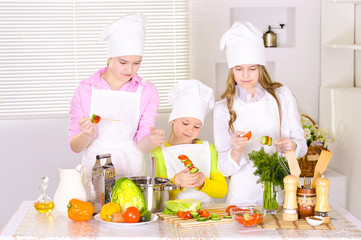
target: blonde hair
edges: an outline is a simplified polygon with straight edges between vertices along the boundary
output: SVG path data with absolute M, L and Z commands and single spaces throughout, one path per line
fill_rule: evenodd
M 235 88 L 236 83 L 234 79 L 233 70 L 233 68 L 230 68 L 229 71 L 226 84 L 226 89 L 222 95 L 221 94 L 221 99 L 226 99 L 227 107 L 229 111 L 230 117 L 229 124 L 228 122 L 229 127 L 228 129 L 230 133 L 234 133 L 234 128 L 233 124 L 236 120 L 237 116 L 235 111 L 233 109 L 234 98 L 236 90 L 236 86 Z M 282 111 L 280 103 L 275 93 L 275 89 L 283 86 L 281 83 L 277 82 L 272 82 L 272 81 L 269 74 L 264 66 L 260 65 L 258 65 L 259 73 L 259 82 L 264 89 L 274 97 L 277 103 L 279 111 L 280 118 L 280 122 L 282 121 L 281 117 L 282 115 Z

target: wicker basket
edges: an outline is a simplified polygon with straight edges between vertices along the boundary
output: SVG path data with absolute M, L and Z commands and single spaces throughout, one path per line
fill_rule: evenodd
M 320 154 L 322 150 L 327 150 L 327 147 L 326 149 L 323 145 L 321 146 L 312 146 L 308 147 L 308 151 L 304 157 L 298 159 L 298 161 L 301 171 L 300 177 L 313 177 L 314 173 L 315 167 L 319 158 Z M 313 119 L 306 115 L 302 114 L 302 115 L 310 120 L 317 129 L 317 126 Z

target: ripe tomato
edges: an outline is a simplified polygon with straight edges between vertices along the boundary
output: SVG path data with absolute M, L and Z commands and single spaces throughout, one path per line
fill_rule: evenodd
M 177 212 L 177 215 L 181 218 L 185 218 L 186 214 L 185 212 L 180 210 L 180 211 Z
M 230 215 L 230 209 L 234 207 L 236 207 L 236 205 L 231 205 L 227 207 L 226 212 L 226 214 L 227 212 L 229 217 Z
M 123 215 L 125 222 L 130 223 L 135 223 L 139 222 L 140 218 L 140 214 L 139 210 L 135 207 L 132 206 L 127 208 Z

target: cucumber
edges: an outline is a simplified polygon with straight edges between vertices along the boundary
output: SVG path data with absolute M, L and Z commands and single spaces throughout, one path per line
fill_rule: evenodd
M 210 219 L 209 217 L 199 217 L 199 219 L 198 217 L 196 221 L 206 221 Z
M 152 215 L 150 211 L 148 210 L 146 210 L 141 216 L 140 222 L 146 222 L 151 220 L 151 215 Z
M 265 145 L 267 142 L 267 136 L 263 136 L 260 141 L 262 145 Z
M 180 161 L 183 163 L 185 163 L 188 159 L 189 158 L 185 159 L 181 159 Z
M 194 173 L 198 172 L 200 170 L 196 167 L 195 167 L 191 169 L 190 172 L 191 173 L 193 174 Z
M 223 216 L 224 219 L 232 219 L 232 216 L 224 215 L 226 216 Z
M 194 218 L 199 218 L 200 216 L 200 214 L 196 211 L 191 211 L 190 213 L 193 219 Z
M 269 146 L 271 146 L 273 141 L 271 137 L 269 137 L 268 147 Z

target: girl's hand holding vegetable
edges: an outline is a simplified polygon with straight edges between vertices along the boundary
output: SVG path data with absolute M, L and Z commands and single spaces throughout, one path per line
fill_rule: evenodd
M 234 161 L 239 162 L 240 159 L 244 149 L 244 146 L 248 143 L 249 139 L 246 137 L 242 135 L 244 135 L 247 133 L 243 131 L 236 131 L 232 138 L 232 146 L 233 148 L 231 152 L 231 156 Z
M 87 117 L 83 117 L 79 119 L 79 128 L 87 137 L 91 139 L 95 138 L 96 134 L 96 124 L 91 122 L 91 120 Z
M 203 185 L 204 183 L 204 174 L 199 172 L 194 174 L 188 173 L 189 169 L 190 168 L 187 168 L 175 175 L 174 180 L 175 184 L 181 187 L 191 188 L 204 186 Z M 203 177 L 203 181 L 202 179 Z
M 273 144 L 279 152 L 285 153 L 286 152 L 291 150 L 295 150 L 297 146 L 297 145 L 292 139 L 288 138 L 282 138 L 278 140 L 275 140 L 273 143 Z
M 158 146 L 162 146 L 163 145 L 165 141 L 164 134 L 164 130 L 162 129 L 157 129 L 154 127 L 150 127 L 150 139 L 151 143 Z

